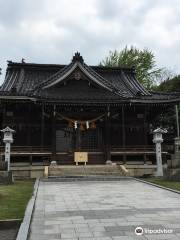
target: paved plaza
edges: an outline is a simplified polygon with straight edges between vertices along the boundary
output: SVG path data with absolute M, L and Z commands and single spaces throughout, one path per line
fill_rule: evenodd
M 29 240 L 57 240 L 61 239 L 68 240 L 125 240 L 148 239 L 148 240 L 169 239 L 173 240 L 180 239 L 180 195 L 175 193 L 146 184 L 132 179 L 133 180 L 107 181 L 98 181 L 90 182 L 86 181 L 72 182 L 40 182 L 31 228 Z M 137 236 L 135 233 L 135 227 L 143 227 L 144 234 Z M 160 233 L 153 233 L 156 231 L 162 232 Z

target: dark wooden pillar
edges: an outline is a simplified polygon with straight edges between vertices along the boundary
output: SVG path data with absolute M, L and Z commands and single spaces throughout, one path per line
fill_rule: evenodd
M 110 133 L 111 129 L 110 114 L 109 108 L 108 111 L 106 115 L 105 122 L 105 155 L 106 161 L 111 161 L 111 138 L 110 140 L 111 135 L 110 137 L 111 131 Z
M 148 128 L 147 123 L 147 111 L 145 106 L 144 111 L 143 125 L 144 131 L 144 145 L 146 145 L 147 147 L 148 141 L 147 139 L 148 135 L 147 137 L 148 131 L 147 126 Z M 145 165 L 147 161 L 147 157 L 145 153 L 144 155 L 144 163 Z
M 27 109 L 28 109 L 27 117 L 26 121 L 27 127 L 27 146 L 31 146 L 32 145 L 31 142 L 31 135 L 32 125 L 30 124 L 32 124 L 30 120 L 31 118 L 32 110 L 31 112 L 32 108 L 31 110 L 31 105 L 29 104 Z
M 29 147 L 29 151 L 33 150 L 32 149 L 31 134 L 32 126 L 32 122 L 30 121 L 32 112 L 32 109 L 30 104 L 29 103 L 27 108 L 28 110 L 25 122 L 27 127 L 27 146 Z M 29 162 L 31 166 L 33 162 L 33 156 L 31 155 L 33 154 L 29 155 Z
M 41 109 L 41 148 L 45 147 L 44 146 L 44 129 L 45 131 L 44 126 L 44 104 L 42 104 Z
M 81 151 L 81 131 L 79 127 L 78 126 L 76 130 L 75 128 L 76 140 L 76 151 Z
M 5 108 L 4 103 L 1 103 L 1 111 L 2 115 L 0 116 L 2 116 L 1 121 L 1 129 L 3 129 L 3 126 L 5 114 Z
M 2 108 L 2 112 L 1 127 L 1 131 L 4 127 L 5 119 L 6 110 L 5 109 L 5 103 L 1 103 Z M 2 141 L 3 137 L 3 134 L 2 133 L 0 134 L 1 144 L 3 144 L 3 139 Z M 4 156 L 2 155 L 0 155 L 0 162 L 4 160 Z
M 122 109 L 122 145 L 124 149 L 126 146 L 126 136 L 125 121 L 125 116 L 124 107 L 123 105 L 121 111 Z M 123 154 L 123 162 L 125 165 L 126 161 L 126 154 Z
M 148 128 L 147 115 L 147 110 L 145 106 L 144 113 L 144 120 L 143 118 L 144 122 L 143 120 L 144 130 L 144 141 L 145 145 L 148 145 L 148 135 L 147 137 L 148 132 Z
M 6 122 L 6 115 L 7 103 L 5 103 L 7 102 L 3 103 L 3 115 L 2 124 L 2 128 L 6 127 L 7 123 Z
M 56 105 L 53 106 L 52 119 L 52 160 L 56 160 Z

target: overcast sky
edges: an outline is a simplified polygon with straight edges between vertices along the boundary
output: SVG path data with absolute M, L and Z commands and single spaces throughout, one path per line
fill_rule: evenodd
M 108 55 L 109 50 L 119 50 L 125 47 L 133 45 L 139 48 L 147 48 L 153 51 L 157 60 L 158 66 L 171 68 L 180 74 L 180 0 L 0 0 L 0 66 L 4 74 L 6 69 L 6 61 L 10 60 L 18 62 L 23 58 L 28 62 L 65 64 L 70 62 L 72 56 L 77 50 L 81 52 L 87 64 L 98 64 L 104 57 Z M 0 84 L 4 80 L 4 75 L 0 76 Z

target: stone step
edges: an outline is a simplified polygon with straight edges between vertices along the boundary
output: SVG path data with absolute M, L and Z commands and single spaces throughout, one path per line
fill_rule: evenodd
M 127 174 L 122 168 L 121 166 L 110 166 L 106 165 L 86 166 L 60 166 L 56 165 L 58 166 L 50 166 L 48 172 L 49 170 L 49 176 L 72 176 L 76 175 L 80 176 L 95 175 L 99 175 L 103 176 L 107 175 L 118 176 L 126 176 Z
M 42 181 L 47 182 L 47 181 L 50 182 L 68 182 L 85 181 L 114 181 L 127 180 L 132 179 L 132 177 L 118 176 L 99 176 L 95 175 L 83 176 L 75 175 L 77 176 L 50 176 L 47 178 L 42 178 Z

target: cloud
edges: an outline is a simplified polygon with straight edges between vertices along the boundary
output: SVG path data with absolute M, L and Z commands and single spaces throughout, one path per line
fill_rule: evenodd
M 109 50 L 121 49 L 126 45 L 134 45 L 140 48 L 148 48 L 155 53 L 158 65 L 167 67 L 176 68 L 177 73 L 180 73 L 180 65 L 179 67 L 180 58 L 178 52 L 180 52 L 180 8 L 178 0 L 147 0 L 106 0 L 108 1 L 100 0 L 60 0 L 37 0 L 18 0 L 14 1 L 10 0 L 0 0 L 0 65 L 5 73 L 6 64 L 6 60 L 20 61 L 24 57 L 27 62 L 50 63 L 69 63 L 75 51 L 79 50 L 88 64 L 97 64 L 108 54 Z M 0 77 L 1 83 L 4 75 Z

